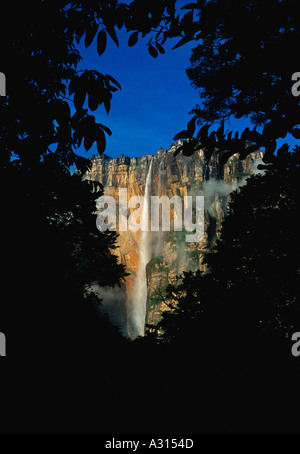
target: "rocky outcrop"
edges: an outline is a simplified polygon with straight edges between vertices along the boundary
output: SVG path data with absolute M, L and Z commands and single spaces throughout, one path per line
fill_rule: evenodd
M 218 155 L 213 155 L 208 165 L 202 150 L 198 151 L 191 157 L 186 157 L 181 154 L 174 158 L 174 152 L 179 144 L 176 144 L 168 150 L 159 149 L 153 157 L 149 155 L 133 158 L 122 155 L 117 158 L 111 158 L 107 156 L 93 156 L 91 169 L 86 178 L 98 181 L 103 185 L 105 195 L 113 196 L 118 204 L 118 194 L 119 188 L 126 188 L 128 192 L 128 199 L 134 196 L 143 196 L 145 192 L 145 184 L 150 164 L 152 160 L 152 174 L 151 195 L 174 197 L 172 196 L 204 195 L 205 205 L 205 229 L 204 236 L 199 243 L 186 243 L 184 232 L 151 232 L 151 259 L 147 266 L 148 301 L 147 306 L 147 323 L 156 323 L 160 318 L 162 312 L 168 308 L 163 298 L 163 292 L 167 284 L 175 282 L 177 278 L 183 271 L 201 269 L 204 254 L 211 249 L 220 231 L 221 225 L 226 213 L 226 208 L 230 192 L 244 182 L 245 178 L 255 171 L 262 157 L 262 152 L 257 152 L 240 161 L 238 156 L 232 156 L 224 166 L 220 164 Z M 121 262 L 125 265 L 127 270 L 130 274 L 126 280 L 126 291 L 129 303 L 131 298 L 139 264 L 139 256 L 141 233 L 128 231 L 120 232 L 118 240 L 119 246 L 117 253 Z

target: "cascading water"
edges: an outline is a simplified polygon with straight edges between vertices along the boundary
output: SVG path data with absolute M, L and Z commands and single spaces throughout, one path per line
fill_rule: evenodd
M 146 305 L 147 305 L 147 286 L 146 267 L 151 258 L 151 233 L 149 227 L 149 212 L 151 191 L 152 171 L 153 162 L 151 158 L 151 162 L 148 171 L 145 187 L 144 202 L 140 221 L 141 227 L 141 232 L 139 248 L 139 261 L 137 274 L 132 294 L 128 316 L 129 326 L 129 336 L 134 339 L 138 336 L 143 336 L 145 333 Z
M 159 187 L 160 195 L 164 195 L 162 193 L 162 190 L 164 182 L 164 171 L 165 157 L 164 155 L 159 165 Z

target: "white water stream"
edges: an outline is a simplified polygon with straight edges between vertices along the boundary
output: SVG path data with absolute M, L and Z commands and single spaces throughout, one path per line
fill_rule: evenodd
M 130 308 L 128 316 L 129 322 L 130 337 L 135 338 L 138 336 L 143 336 L 145 332 L 146 308 L 147 304 L 147 288 L 146 267 L 151 258 L 151 232 L 149 226 L 149 212 L 151 192 L 152 174 L 153 161 L 151 160 L 147 175 L 145 187 L 144 202 L 140 221 L 141 227 L 141 232 L 139 248 L 139 260 L 138 269 L 132 294 L 133 295 L 130 302 Z

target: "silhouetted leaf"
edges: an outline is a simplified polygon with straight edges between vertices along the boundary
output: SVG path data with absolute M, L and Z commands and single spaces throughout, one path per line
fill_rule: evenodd
M 102 29 L 98 34 L 97 39 L 97 51 L 100 57 L 103 54 L 106 48 L 107 42 L 107 36 L 106 31 Z
M 86 95 L 86 89 L 81 82 L 81 86 L 76 90 L 74 97 L 74 105 L 77 111 L 83 107 L 85 101 Z
M 138 40 L 138 36 L 139 32 L 138 31 L 134 31 L 136 32 L 132 33 L 130 37 L 129 36 L 128 45 L 129 47 L 133 47 L 137 42 Z
M 97 99 L 94 93 L 93 95 L 89 95 L 89 99 L 88 104 L 90 110 L 94 112 L 96 110 L 97 110 L 99 104 Z
M 175 158 L 183 149 L 183 145 L 181 146 L 175 150 L 174 155 Z
M 224 139 L 224 120 L 222 120 L 221 125 L 216 132 L 216 134 L 218 141 L 220 141 Z
M 107 114 L 109 114 L 111 107 L 111 102 L 109 98 L 105 98 L 103 102 L 104 102 L 104 104 Z
M 250 142 L 254 142 L 259 144 L 262 143 L 262 135 L 258 132 L 255 129 L 251 131 L 247 128 L 245 129 L 248 129 L 244 131 L 242 135 L 242 139 L 243 138 L 250 141 Z
M 208 137 L 208 131 L 210 127 L 210 125 L 203 125 L 200 129 L 197 135 L 197 139 L 199 139 L 203 140 Z
M 196 121 L 198 117 L 196 114 L 192 119 L 188 122 L 187 129 L 190 135 L 191 138 L 194 134 L 195 133 Z
M 83 135 L 80 131 L 76 129 L 74 132 L 73 137 L 78 148 L 79 146 L 80 148 L 83 139 Z
M 167 40 L 167 36 L 164 36 L 164 37 L 161 42 L 161 45 L 164 45 Z
M 106 145 L 106 140 L 104 132 L 103 133 L 102 129 L 99 129 L 97 133 L 96 141 L 97 143 L 97 149 L 99 154 L 101 155 L 105 151 Z
M 93 40 L 94 39 L 99 27 L 99 24 L 97 24 L 94 22 L 90 24 L 89 24 L 86 30 L 85 43 L 85 48 L 89 47 Z
M 242 132 L 241 137 L 243 139 L 247 140 L 247 137 L 250 131 L 249 127 L 245 127 L 247 128 Z
M 119 42 L 114 27 L 107 27 L 106 30 L 109 35 L 113 40 L 118 47 L 119 47 Z
M 104 84 L 104 79 L 102 75 L 98 77 L 96 83 L 96 92 L 95 96 L 96 96 L 100 105 L 102 104 L 106 95 L 106 88 Z
M 117 92 L 118 90 L 119 89 L 111 85 L 107 85 L 109 86 L 106 88 L 108 88 L 110 92 Z
M 91 115 L 87 115 L 80 121 L 77 129 L 81 131 L 79 132 L 84 136 L 89 136 L 91 135 L 91 131 L 93 131 L 95 127 L 95 117 Z
M 165 54 L 165 50 L 164 49 L 160 44 L 161 43 L 156 42 L 156 47 L 158 51 L 162 54 Z
M 191 136 L 189 131 L 185 130 L 182 131 L 176 134 L 173 138 L 174 141 L 181 139 L 186 139 L 190 137 Z
M 88 109 L 79 108 L 76 112 L 71 119 L 71 124 L 73 127 L 88 113 Z
M 163 27 L 161 27 L 159 31 L 157 33 L 155 37 L 155 41 L 157 42 L 159 38 L 163 31 Z
M 185 142 L 183 145 L 183 147 L 182 154 L 187 157 L 189 157 L 193 155 L 194 151 L 194 144 L 191 142 Z
M 74 77 L 70 80 L 69 87 L 69 96 L 72 96 L 73 93 L 75 93 L 76 85 L 76 78 Z
M 189 11 L 189 12 L 185 14 L 181 20 L 181 25 L 184 27 L 188 27 L 192 24 L 193 20 L 193 11 Z
M 148 50 L 150 54 L 153 58 L 156 58 L 158 56 L 158 52 L 155 48 L 154 46 L 150 45 L 148 46 Z
M 88 101 L 88 105 L 90 110 L 95 111 L 97 108 L 99 104 L 99 100 L 96 95 L 97 93 L 97 83 L 94 75 L 93 75 L 89 78 L 88 85 L 88 97 L 89 97 Z
M 105 76 L 108 80 L 114 84 L 121 90 L 121 85 L 111 76 L 107 74 Z
M 269 166 L 260 164 L 257 166 L 258 170 L 264 170 L 268 169 Z
M 229 159 L 232 155 L 232 152 L 231 151 L 228 151 L 221 153 L 219 160 L 220 164 L 222 165 L 226 164 Z
M 98 124 L 99 127 L 103 130 L 110 136 L 112 135 L 112 131 L 107 127 L 101 124 Z
M 69 88 L 69 94 L 70 96 L 75 92 L 79 78 L 78 76 L 74 76 L 76 77 L 72 77 L 71 81 L 70 79 Z
M 216 140 L 216 132 L 214 131 L 212 131 L 209 136 L 209 141 L 214 144 L 215 144 Z
M 91 148 L 93 144 L 95 139 L 89 135 L 84 138 L 84 146 L 87 152 Z
M 65 125 L 69 122 L 70 118 L 70 108 L 67 102 L 58 99 L 54 99 L 50 101 L 49 106 L 51 107 L 52 113 L 55 117 L 55 118 L 59 125 Z
M 174 50 L 180 47 L 190 41 L 190 38 L 185 37 L 183 38 L 174 46 L 173 47 L 172 49 Z
M 265 146 L 265 152 L 263 160 L 266 163 L 273 162 L 273 156 L 276 149 L 277 144 L 275 140 L 271 141 L 269 141 Z

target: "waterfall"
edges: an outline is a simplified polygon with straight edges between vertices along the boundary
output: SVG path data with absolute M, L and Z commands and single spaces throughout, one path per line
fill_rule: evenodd
M 132 339 L 138 336 L 143 336 L 145 332 L 146 308 L 147 304 L 147 286 L 146 267 L 151 258 L 151 234 L 149 226 L 149 211 L 151 191 L 152 171 L 153 162 L 151 158 L 151 162 L 148 171 L 145 187 L 144 202 L 140 221 L 141 227 L 141 231 L 139 247 L 139 260 L 138 269 L 135 281 L 128 315 L 129 325 L 129 334 Z
M 164 182 L 164 175 L 163 173 L 165 161 L 165 155 L 164 155 L 159 165 L 159 185 L 160 195 L 163 195 L 162 190 Z

